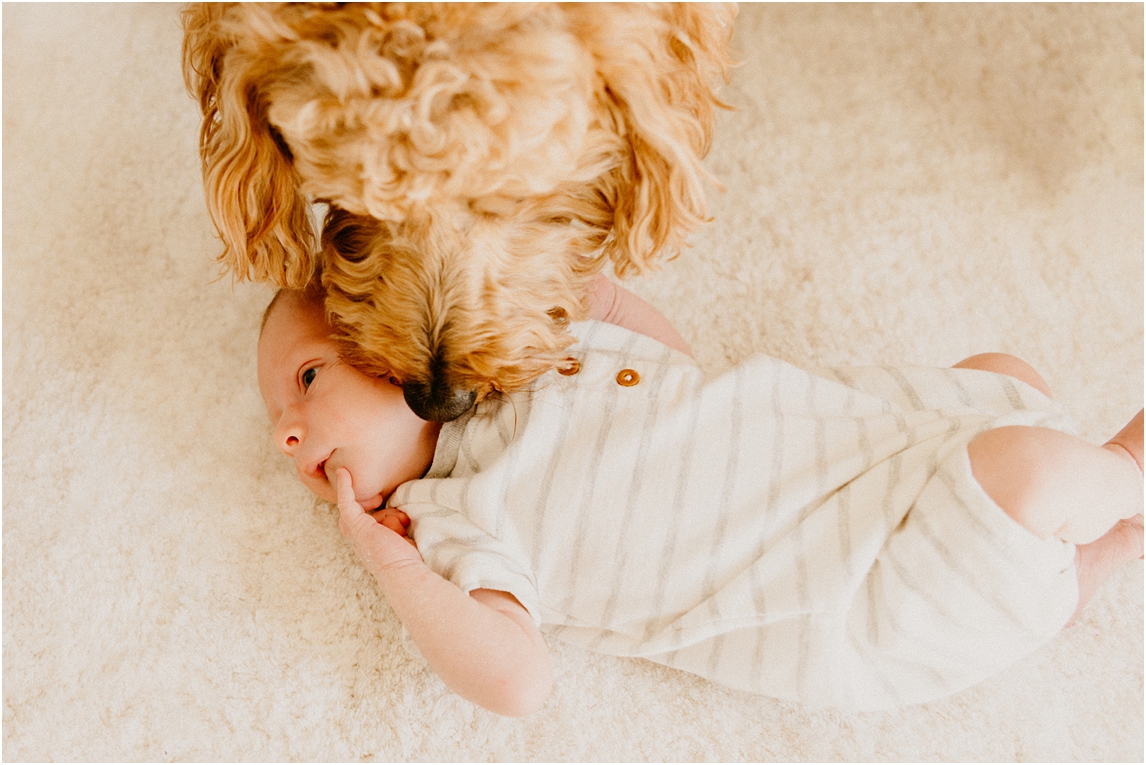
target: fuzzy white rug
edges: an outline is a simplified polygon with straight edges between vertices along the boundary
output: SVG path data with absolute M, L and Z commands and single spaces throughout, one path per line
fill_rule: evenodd
M 178 8 L 168 5 L 5 5 L 3 9 L 3 759 L 8 760 L 1143 760 L 1143 566 L 1135 561 L 1102 590 L 1078 625 L 997 678 L 939 703 L 872 715 L 817 711 L 728 690 L 644 661 L 597 656 L 553 642 L 557 688 L 545 709 L 524 721 L 497 718 L 457 698 L 399 645 L 399 625 L 339 535 L 331 508 L 312 499 L 274 449 L 255 381 L 255 331 L 270 288 L 213 281 L 217 247 L 203 201 L 196 151 L 198 115 L 180 80 Z M 723 114 L 709 165 L 728 190 L 712 196 L 713 221 L 682 257 L 632 287 L 664 310 L 714 373 L 755 350 L 806 365 L 880 362 L 949 365 L 972 353 L 998 349 L 1029 359 L 1075 413 L 1084 436 L 1105 441 L 1143 402 L 1143 9 L 1127 6 L 744 6 L 735 40 L 744 61 L 725 96 L 739 110 Z

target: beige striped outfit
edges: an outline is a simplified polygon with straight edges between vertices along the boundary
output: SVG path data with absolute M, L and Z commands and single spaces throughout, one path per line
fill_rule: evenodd
M 526 391 L 480 403 L 471 414 L 444 427 L 427 477 L 402 485 L 390 500 L 412 517 L 412 534 L 429 566 L 466 591 L 481 587 L 512 592 L 548 635 L 596 651 L 650 659 L 737 688 L 811 704 L 871 709 L 925 701 L 965 688 L 996 672 L 1049 640 L 1068 620 L 1078 599 L 1072 544 L 1033 537 L 1007 517 L 973 480 L 965 446 L 980 431 L 1013 423 L 1070 429 L 1060 405 L 1011 377 L 978 371 L 914 367 L 867 367 L 805 371 L 773 358 L 756 355 L 719 377 L 706 379 L 692 360 L 651 339 L 611 325 L 591 321 L 573 325 L 572 374 L 547 373 Z

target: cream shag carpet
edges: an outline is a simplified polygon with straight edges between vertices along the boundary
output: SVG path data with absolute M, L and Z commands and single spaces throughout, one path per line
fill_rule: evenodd
M 998 677 L 946 700 L 890 713 L 821 712 L 729 690 L 647 662 L 594 655 L 553 643 L 557 688 L 545 709 L 524 721 L 497 718 L 455 697 L 399 644 L 399 625 L 339 535 L 331 508 L 311 498 L 273 448 L 255 380 L 255 331 L 270 288 L 213 281 L 218 245 L 206 213 L 196 156 L 197 112 L 180 79 L 178 7 L 168 5 L 6 5 L 3 9 L 3 718 L 4 760 L 1138 760 L 1143 758 L 1143 566 L 1129 565 L 1101 591 L 1079 624 Z M 806 366 L 875 362 L 949 365 L 972 353 L 997 349 L 1029 359 L 1074 412 L 1083 435 L 1103 441 L 1143 404 L 1143 9 L 1130 5 L 744 6 L 735 38 L 744 63 L 724 93 L 737 110 L 722 115 L 709 166 L 728 189 L 712 196 L 713 223 L 694 236 L 692 250 L 632 288 L 663 309 L 714 373 L 757 350 Z

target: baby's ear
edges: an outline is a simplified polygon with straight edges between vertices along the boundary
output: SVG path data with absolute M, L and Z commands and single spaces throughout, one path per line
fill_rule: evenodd
M 208 210 L 225 247 L 218 259 L 239 278 L 270 281 L 282 287 L 301 288 L 311 280 L 315 263 L 315 238 L 308 213 L 308 204 L 299 187 L 288 147 L 268 121 L 260 79 L 250 56 L 232 55 L 237 42 L 226 30 L 230 8 L 222 4 L 193 4 L 184 11 L 183 69 L 186 87 L 198 99 L 203 116 L 199 143 Z

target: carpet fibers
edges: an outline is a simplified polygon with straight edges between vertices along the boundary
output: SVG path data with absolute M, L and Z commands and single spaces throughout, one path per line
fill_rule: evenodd
M 686 760 L 1141 761 L 1143 757 L 1143 565 L 1135 561 L 1103 587 L 1078 624 L 1002 674 L 950 698 L 885 714 L 815 710 L 730 690 L 645 661 L 596 655 L 552 642 L 557 685 L 547 707 L 526 720 L 501 719 L 449 694 L 421 661 L 402 650 L 399 623 L 338 533 L 332 507 L 311 498 L 273 446 L 255 378 L 255 333 L 271 288 L 216 279 L 218 244 L 206 212 L 196 150 L 198 114 L 181 81 L 178 7 L 151 4 L 5 5 L 3 9 L 3 754 L 6 761 L 53 760 Z M 1143 404 L 1143 5 L 743 5 L 734 40 L 743 64 L 728 87 L 709 166 L 726 188 L 711 194 L 711 222 L 681 257 L 629 286 L 665 312 L 713 374 L 758 351 L 806 366 L 881 363 L 949 364 L 992 349 L 1019 355 L 1042 372 L 1088 439 L 1105 441 Z

